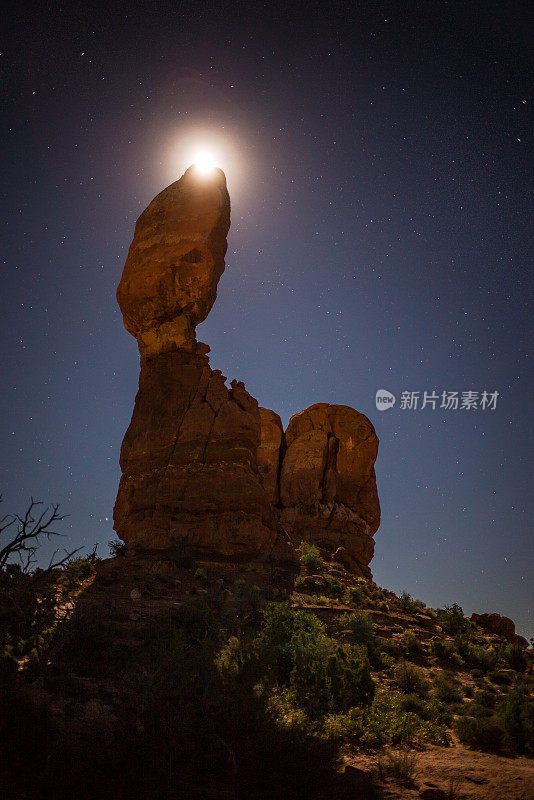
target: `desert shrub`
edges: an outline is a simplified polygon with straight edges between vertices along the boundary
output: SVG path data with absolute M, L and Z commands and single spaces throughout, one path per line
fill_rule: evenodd
M 237 678 L 243 669 L 246 657 L 242 643 L 239 637 L 231 636 L 228 641 L 221 649 L 215 658 L 215 665 L 221 677 L 225 680 Z
M 459 682 L 452 677 L 442 673 L 434 678 L 433 685 L 434 694 L 437 700 L 448 704 L 461 702 L 462 696 L 460 689 L 461 686 Z
M 429 702 L 422 699 L 415 694 L 410 694 L 401 697 L 400 706 L 403 711 L 415 713 L 421 719 L 425 721 L 433 721 L 439 725 L 450 727 L 453 721 L 453 715 L 446 705 L 441 702 L 435 701 Z
M 516 646 L 509 643 L 503 650 L 502 655 L 503 660 L 507 663 L 510 668 L 518 672 L 525 672 L 528 664 L 527 659 L 523 651 Z
M 96 564 L 99 560 L 94 554 L 89 557 L 77 557 L 69 560 L 65 565 L 62 571 L 61 578 L 61 582 L 65 589 L 75 588 L 93 574 Z
M 442 639 L 436 638 L 430 642 L 430 653 L 441 662 L 452 666 L 461 664 L 460 658 L 456 652 L 454 643 L 450 641 L 443 641 Z
M 239 579 L 234 582 L 232 589 L 235 596 L 245 607 L 250 606 L 255 609 L 259 608 L 262 604 L 263 598 L 263 590 L 258 586 L 242 579 Z
M 338 598 L 343 596 L 345 589 L 343 583 L 333 576 L 327 574 L 325 577 L 327 583 L 328 593 Z
M 316 576 L 308 576 L 298 575 L 295 580 L 294 587 L 295 591 L 303 593 L 317 593 L 323 590 L 325 586 L 325 581 L 323 580 L 323 576 L 318 575 Z
M 452 727 L 454 716 L 450 708 L 445 703 L 435 700 L 430 703 L 430 707 L 432 711 L 432 718 L 436 723 L 448 727 Z
M 468 716 L 478 718 L 489 718 L 493 716 L 492 710 L 480 704 L 476 701 L 465 705 L 460 709 L 459 713 Z
M 308 633 L 301 632 L 289 642 L 293 664 L 291 674 L 290 687 L 297 705 L 305 710 L 310 717 L 317 718 L 328 713 L 339 713 L 359 705 L 368 705 L 372 700 L 375 688 L 367 663 L 357 653 L 335 646 L 333 642 L 326 637 L 316 638 Z
M 502 727 L 493 717 L 491 718 L 461 716 L 455 721 L 456 728 L 460 741 L 475 748 L 495 753 L 501 751 L 504 738 L 504 733 Z
M 302 541 L 298 550 L 301 563 L 307 567 L 313 569 L 318 569 L 324 564 L 323 559 L 319 550 L 314 544 L 308 542 Z
M 465 635 L 461 634 L 456 636 L 455 641 L 455 645 L 458 652 L 467 667 L 478 669 L 487 672 L 495 667 L 498 659 L 498 652 L 492 647 L 485 647 L 473 644 Z
M 402 653 L 402 649 L 401 645 L 397 639 L 390 637 L 392 638 L 380 638 L 378 641 L 379 646 L 383 652 L 391 656 L 396 657 L 400 656 Z
M 464 632 L 470 627 L 469 621 L 464 617 L 463 610 L 457 603 L 453 603 L 451 606 L 447 606 L 443 609 L 437 609 L 438 621 L 445 632 L 453 635 Z
M 354 605 L 358 607 L 365 607 L 368 603 L 368 598 L 366 593 L 361 586 L 354 586 L 348 588 L 348 600 L 349 604 Z
M 447 746 L 451 741 L 444 727 L 436 722 L 423 720 L 416 714 L 401 707 L 402 695 L 389 691 L 378 691 L 370 707 L 353 709 L 345 714 L 331 716 L 326 719 L 324 727 L 326 735 L 350 741 L 363 747 L 377 748 L 388 745 L 399 746 L 409 746 L 425 742 Z
M 417 714 L 417 716 L 424 720 L 430 720 L 432 717 L 432 708 L 430 704 L 422 699 L 416 694 L 410 694 L 403 696 L 400 702 L 400 706 L 403 711 L 411 712 Z
M 398 604 L 402 611 L 406 613 L 413 614 L 420 610 L 420 605 L 417 603 L 421 601 L 415 601 L 408 592 L 404 591 L 398 599 Z
M 397 669 L 395 673 L 395 677 L 398 687 L 406 694 L 414 694 L 421 698 L 426 698 L 429 693 L 430 685 L 423 671 L 413 666 L 403 662 Z
M 0 626 L 0 656 L 8 659 L 25 660 L 29 663 L 38 662 L 53 638 L 58 622 L 59 590 L 62 574 L 62 570 L 37 570 L 33 572 L 25 572 L 19 564 L 8 564 L 0 573 L 0 607 L 2 611 L 2 618 Z
M 510 685 L 513 680 L 512 676 L 507 672 L 503 670 L 494 670 L 488 674 L 489 679 L 494 683 L 498 685 Z
M 393 659 L 381 651 L 374 638 L 370 638 L 365 643 L 367 658 L 372 669 L 379 671 L 386 670 L 394 663 Z
M 516 686 L 510 690 L 499 706 L 496 716 L 497 720 L 502 726 L 504 735 L 503 747 L 513 753 L 521 753 L 534 748 L 534 703 L 529 698 L 524 686 Z
M 496 704 L 496 699 L 494 693 L 484 689 L 478 691 L 474 696 L 474 702 L 485 708 L 490 709 L 494 709 Z
M 526 689 L 522 686 L 517 686 L 512 689 L 502 701 L 495 712 L 477 702 L 470 704 L 468 708 L 470 716 L 460 717 L 456 724 L 460 740 L 478 749 L 494 752 L 506 751 L 512 754 L 522 753 L 534 749 L 534 703 L 529 699 Z
M 374 625 L 369 616 L 363 613 L 350 613 L 342 616 L 339 622 L 343 627 L 349 629 L 351 638 L 354 643 L 364 643 L 369 641 L 374 635 Z
M 416 754 L 407 750 L 396 752 L 389 752 L 377 760 L 374 770 L 379 780 L 383 781 L 392 778 L 407 784 L 413 783 L 417 770 L 418 759 Z
M 199 581 L 205 586 L 209 584 L 209 579 L 208 574 L 206 569 L 200 567 L 195 570 L 194 575 L 194 579 Z
M 332 639 L 327 636 L 325 626 L 313 615 L 291 609 L 286 605 L 270 606 L 264 613 L 264 624 L 253 644 L 256 660 L 264 681 L 288 689 L 296 705 L 301 708 L 311 717 L 316 718 L 322 715 L 344 711 L 353 706 L 371 703 L 374 692 L 374 686 L 366 659 L 356 650 L 341 647 Z
M 378 610 L 384 613 L 389 613 L 390 609 L 389 604 L 385 601 L 380 601 L 377 606 Z
M 108 545 L 111 558 L 112 557 L 118 557 L 126 554 L 127 550 L 127 546 L 125 542 L 124 542 L 118 538 L 109 540 Z
M 413 632 L 408 630 L 404 632 L 402 641 L 405 652 L 412 654 L 420 655 L 424 653 L 424 648 L 422 642 L 417 638 Z
M 431 641 L 430 646 L 430 650 L 431 654 L 441 661 L 444 661 L 449 659 L 453 651 L 453 648 L 451 642 L 445 642 L 441 639 L 436 638 Z

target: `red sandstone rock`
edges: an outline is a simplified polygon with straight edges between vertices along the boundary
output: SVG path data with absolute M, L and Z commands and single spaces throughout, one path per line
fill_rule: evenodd
M 330 553 L 340 547 L 345 548 L 344 562 L 354 573 L 372 577 L 368 566 L 374 551 L 373 533 L 377 530 L 381 518 L 374 470 L 378 441 L 373 426 L 365 416 L 349 407 L 319 403 L 292 417 L 285 435 L 287 451 L 283 457 L 280 479 L 280 524 L 297 546 L 303 540 L 313 541 Z
M 159 194 L 139 218 L 117 295 L 127 329 L 137 337 L 141 354 L 141 375 L 132 420 L 124 439 L 121 452 L 122 476 L 114 512 L 115 530 L 133 549 L 150 551 L 171 548 L 183 541 L 202 556 L 240 561 L 258 558 L 292 562 L 297 560 L 292 548 L 277 530 L 274 516 L 256 464 L 262 426 L 257 401 L 249 395 L 241 382 L 233 381 L 229 390 L 221 373 L 210 368 L 205 345 L 196 344 L 194 326 L 205 318 L 215 300 L 217 283 L 223 270 L 229 217 L 229 199 L 223 174 L 218 170 L 212 178 L 200 177 L 190 168 L 182 178 Z
M 473 613 L 470 620 L 477 625 L 490 633 L 495 634 L 507 639 L 519 647 L 524 648 L 528 647 L 528 641 L 523 637 L 515 633 L 515 623 L 510 619 L 497 613 L 485 613 L 481 614 Z
M 230 209 L 224 174 L 219 170 L 203 178 L 191 167 L 182 178 L 159 194 L 138 219 L 117 295 L 126 328 L 137 338 L 141 356 L 141 375 L 133 415 L 121 449 L 122 476 L 114 512 L 115 531 L 133 549 L 151 551 L 170 549 L 184 542 L 204 557 L 243 561 L 257 559 L 296 564 L 295 548 L 303 539 L 315 541 L 330 552 L 345 547 L 344 564 L 356 573 L 367 576 L 380 514 L 373 466 L 379 444 L 370 421 L 349 407 L 317 404 L 292 417 L 285 436 L 277 413 L 259 407 L 240 382 L 233 381 L 229 390 L 221 373 L 209 367 L 207 346 L 196 342 L 195 326 L 206 318 L 215 300 L 218 281 L 223 271 Z
M 208 176 L 202 176 L 191 166 L 181 178 L 157 195 L 138 219 L 117 294 L 126 329 L 137 338 L 142 355 L 151 355 L 166 349 L 185 346 L 194 336 L 194 328 L 206 318 L 216 298 L 218 282 L 224 270 L 224 258 L 227 247 L 226 237 L 230 223 L 230 202 L 224 174 L 220 169 Z
M 258 462 L 258 468 L 271 504 L 277 506 L 279 499 L 279 489 L 278 482 L 282 444 L 284 437 L 283 427 L 279 415 L 269 409 L 259 408 L 261 423 L 261 442 L 257 452 Z

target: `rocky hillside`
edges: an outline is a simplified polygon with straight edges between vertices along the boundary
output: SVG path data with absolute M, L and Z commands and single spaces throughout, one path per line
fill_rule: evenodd
M 485 630 L 464 617 L 458 606 L 436 611 L 405 595 L 400 597 L 352 575 L 338 562 L 324 559 L 313 546 L 302 545 L 300 570 L 293 587 L 285 572 L 269 576 L 263 565 L 235 565 L 196 560 L 184 550 L 162 558 L 122 554 L 79 571 L 77 584 L 69 583 L 60 605 L 63 610 L 46 652 L 17 659 L 18 672 L 3 671 L 2 732 L 6 747 L 0 783 L 3 798 L 169 798 L 376 798 L 531 798 L 533 789 L 533 741 L 532 656 L 513 640 Z

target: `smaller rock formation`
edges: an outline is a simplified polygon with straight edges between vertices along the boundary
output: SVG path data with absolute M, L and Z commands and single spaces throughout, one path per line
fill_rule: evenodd
M 368 566 L 374 551 L 373 533 L 377 530 L 381 518 L 374 469 L 378 446 L 378 439 L 371 423 L 364 415 L 347 406 L 318 403 L 292 417 L 284 435 L 279 416 L 267 409 L 260 409 L 262 430 L 258 461 L 271 502 L 275 507 L 280 527 L 298 547 L 302 540 L 314 542 L 327 553 L 342 552 L 344 565 L 356 574 L 371 578 Z
M 528 641 L 523 637 L 515 633 L 515 623 L 509 618 L 502 616 L 497 613 L 483 613 L 481 614 L 473 613 L 470 618 L 473 623 L 487 631 L 489 633 L 500 636 L 507 639 L 522 649 L 528 648 Z

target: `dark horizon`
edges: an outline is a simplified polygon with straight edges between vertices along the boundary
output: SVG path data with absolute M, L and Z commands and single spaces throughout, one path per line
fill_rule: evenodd
M 214 141 L 226 168 L 233 211 L 226 265 L 210 317 L 198 327 L 197 338 L 211 346 L 210 366 L 242 381 L 261 405 L 278 412 L 286 428 L 290 416 L 318 401 L 350 405 L 370 417 L 381 443 L 375 471 L 383 515 L 371 568 L 378 584 L 437 606 L 458 602 L 466 613 L 496 611 L 512 618 L 523 636 L 534 636 L 532 600 L 531 375 L 529 368 L 531 257 L 531 69 L 526 12 L 522 3 L 418 3 L 362 2 L 348 10 L 343 4 L 295 6 L 160 4 L 115 5 L 76 4 L 10 7 L 1 58 L 4 93 L 4 279 L 2 297 L 2 513 L 24 510 L 30 497 L 59 503 L 66 514 L 64 545 L 93 547 L 106 556 L 118 483 L 120 445 L 131 416 L 138 378 L 138 346 L 123 326 L 115 295 L 137 217 L 159 191 L 179 177 L 195 137 Z M 495 409 L 439 409 L 443 391 L 469 392 L 499 392 Z M 404 392 L 437 393 L 436 408 L 400 408 Z M 374 394 L 381 388 L 398 399 L 391 410 L 377 411 Z

